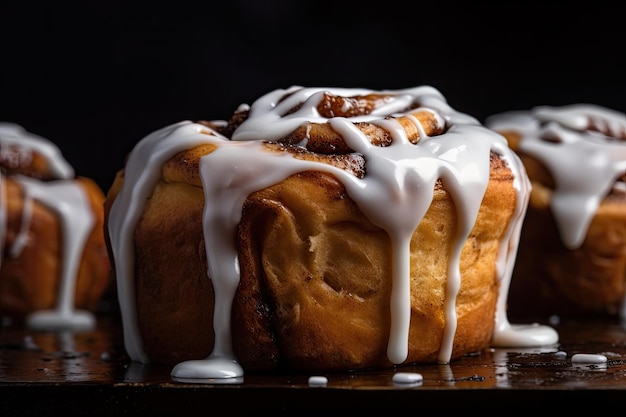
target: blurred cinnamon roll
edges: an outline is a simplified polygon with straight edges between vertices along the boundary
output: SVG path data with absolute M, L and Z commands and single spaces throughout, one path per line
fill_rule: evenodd
M 519 254 L 512 281 L 509 298 L 509 311 L 511 315 L 552 314 L 585 317 L 622 315 L 626 293 L 626 114 L 588 103 L 559 107 L 540 106 L 528 111 L 516 111 L 493 115 L 486 120 L 487 126 L 503 134 L 523 161 L 532 183 L 532 190 L 527 216 L 521 236 Z
M 68 329 L 90 327 L 94 324 L 93 312 L 110 281 L 110 265 L 104 238 L 104 193 L 93 180 L 83 177 L 76 177 L 73 169 L 62 156 L 60 151 L 51 141 L 25 131 L 21 126 L 10 123 L 0 123 L 0 244 L 2 248 L 0 263 L 0 314 L 20 322 L 24 321 L 33 327 L 45 329 Z

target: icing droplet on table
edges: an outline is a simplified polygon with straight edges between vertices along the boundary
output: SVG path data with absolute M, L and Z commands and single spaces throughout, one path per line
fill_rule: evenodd
M 393 383 L 402 385 L 409 384 L 415 384 L 423 382 L 423 375 L 419 373 L 407 372 L 398 372 L 393 375 L 392 380 Z
M 323 376 L 310 376 L 308 380 L 308 385 L 312 387 L 326 387 L 328 383 L 328 381 L 327 377 Z
M 601 364 L 607 363 L 608 359 L 605 355 L 597 354 L 574 354 L 571 359 L 572 363 Z

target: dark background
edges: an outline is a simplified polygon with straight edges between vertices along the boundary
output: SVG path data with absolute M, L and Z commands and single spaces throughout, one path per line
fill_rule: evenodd
M 56 143 L 79 175 L 93 177 L 106 191 L 125 157 L 139 139 L 154 130 L 184 119 L 226 119 L 240 103 L 247 103 L 272 90 L 293 85 L 396 89 L 428 84 L 440 89 L 453 107 L 483 120 L 491 113 L 537 106 L 590 102 L 626 112 L 626 80 L 623 66 L 626 29 L 620 11 L 591 4 L 546 6 L 539 3 L 470 3 L 463 5 L 440 2 L 344 2 L 269 0 L 232 0 L 221 3 L 207 1 L 198 4 L 175 1 L 159 6 L 128 6 L 124 0 L 56 2 L 0 2 L 0 120 L 13 122 Z

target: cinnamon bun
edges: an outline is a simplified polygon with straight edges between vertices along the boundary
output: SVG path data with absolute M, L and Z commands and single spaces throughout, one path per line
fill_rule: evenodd
M 574 104 L 560 107 L 540 106 L 527 111 L 514 111 L 493 115 L 486 120 L 487 126 L 503 134 L 523 161 L 532 184 L 532 191 L 527 215 L 521 236 L 518 259 L 513 275 L 509 297 L 509 310 L 511 315 L 546 315 L 550 314 L 582 317 L 623 315 L 626 292 L 626 114 L 592 104 Z
M 229 121 L 182 122 L 164 127 L 142 139 L 129 155 L 107 195 L 105 207 L 109 247 L 115 268 L 126 350 L 134 361 L 173 364 L 172 377 L 179 381 L 239 378 L 245 372 L 290 371 L 339 371 L 387 367 L 411 363 L 443 363 L 494 345 L 536 345 L 556 343 L 558 334 L 546 326 L 521 327 L 509 324 L 502 299 L 508 289 L 509 271 L 527 201 L 528 180 L 517 156 L 509 149 L 504 138 L 482 126 L 474 117 L 453 110 L 439 91 L 429 86 L 398 90 L 293 87 L 265 94 L 251 105 L 241 105 Z
M 91 328 L 95 323 L 94 312 L 110 281 L 110 265 L 104 237 L 104 193 L 92 179 L 75 176 L 73 169 L 62 156 L 58 147 L 46 139 L 28 132 L 20 126 L 10 123 L 0 123 L 0 244 L 2 248 L 0 262 L 0 315 L 42 330 Z

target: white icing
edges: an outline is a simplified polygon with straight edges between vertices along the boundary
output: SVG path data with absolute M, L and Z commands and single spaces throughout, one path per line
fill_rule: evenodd
M 0 122 L 0 160 L 14 167 L 22 163 L 27 164 L 32 160 L 32 152 L 35 151 L 44 157 L 49 165 L 49 175 L 55 178 L 64 179 L 70 179 L 74 177 L 74 171 L 70 164 L 62 157 L 60 150 L 54 143 L 44 138 L 27 131 L 20 126 L 16 124 L 4 122 Z
M 326 387 L 328 383 L 328 378 L 324 376 L 317 376 L 313 375 L 315 376 L 310 376 L 308 379 L 308 385 L 312 387 Z
M 444 364 L 450 361 L 456 327 L 456 297 L 461 281 L 459 259 L 462 247 L 473 227 L 489 178 L 489 157 L 492 150 L 504 157 L 516 178 L 514 185 L 519 196 L 513 223 L 500 243 L 497 271 L 501 283 L 500 298 L 506 298 L 530 184 L 520 160 L 508 147 L 503 137 L 481 126 L 476 119 L 452 109 L 438 91 L 428 86 L 381 92 L 394 95 L 391 99 L 368 115 L 347 118 L 339 117 L 328 119 L 318 114 L 317 107 L 325 92 L 345 96 L 365 95 L 376 92 L 367 89 L 310 88 L 292 87 L 287 90 L 276 90 L 260 98 L 249 107 L 249 117 L 236 129 L 231 141 L 206 126 L 186 121 L 171 125 L 149 135 L 136 145 L 126 163 L 124 184 L 109 213 L 109 231 L 118 285 L 118 296 L 123 320 L 125 348 L 133 361 L 149 363 L 140 335 L 135 307 L 133 231 L 160 175 L 162 165 L 176 153 L 202 143 L 216 144 L 217 150 L 200 158 L 200 172 L 205 198 L 203 221 L 208 270 L 215 292 L 214 321 L 215 340 L 213 352 L 204 360 L 192 360 L 177 364 L 171 372 L 175 380 L 226 379 L 243 376 L 243 370 L 237 367 L 231 343 L 230 310 L 239 278 L 239 266 L 233 237 L 240 218 L 243 202 L 250 193 L 278 183 L 294 173 L 311 170 L 330 172 L 344 184 L 349 195 L 370 220 L 389 234 L 393 246 L 392 263 L 391 324 L 388 346 L 388 359 L 395 364 L 402 364 L 407 358 L 410 314 L 409 247 L 411 237 L 430 205 L 436 180 L 441 179 L 458 207 L 458 232 L 451 251 L 445 302 L 446 325 L 438 359 Z M 328 164 L 296 159 L 289 153 L 264 152 L 261 140 L 276 140 L 311 122 L 328 123 L 343 137 L 349 147 L 366 158 L 367 175 L 362 179 Z M 555 330 L 541 326 L 526 327 L 522 332 L 508 324 L 505 301 L 498 300 L 494 344 L 512 338 L 526 346 L 558 342 Z M 419 121 L 409 116 L 422 135 L 417 145 L 410 143 L 404 130 L 393 117 L 409 115 L 418 109 L 407 110 L 414 103 L 438 116 L 437 120 L 448 127 L 444 135 L 426 137 Z M 394 142 L 388 147 L 374 146 L 352 123 L 365 120 L 385 128 L 391 133 Z M 287 114 L 289 110 L 301 104 L 297 111 Z M 281 102 L 286 93 L 292 94 Z
M 95 218 L 89 201 L 84 189 L 72 179 L 74 172 L 70 165 L 63 159 L 59 150 L 55 145 L 45 139 L 27 132 L 18 125 L 7 123 L 0 123 L 0 157 L 4 163 L 28 163 L 35 152 L 45 157 L 50 168 L 49 174 L 59 179 L 44 181 L 20 175 L 15 175 L 5 178 L 0 175 L 0 250 L 4 247 L 7 228 L 6 182 L 9 178 L 19 184 L 24 194 L 23 210 L 20 228 L 13 245 L 8 250 L 9 256 L 17 258 L 32 237 L 29 233 L 32 216 L 32 205 L 36 201 L 46 206 L 57 214 L 61 229 L 59 292 L 55 309 L 32 312 L 27 318 L 27 325 L 32 328 L 44 330 L 79 330 L 92 328 L 96 321 L 90 312 L 74 310 L 74 294 L 78 270 L 86 241 L 95 224 Z
M 563 244 L 570 249 L 579 248 L 584 241 L 588 228 L 602 199 L 615 187 L 624 185 L 616 181 L 626 170 L 626 115 L 615 111 L 588 104 L 579 104 L 570 106 L 558 107 L 541 106 L 528 111 L 517 111 L 493 115 L 486 120 L 486 125 L 494 130 L 503 131 L 508 130 L 517 132 L 521 135 L 520 150 L 536 158 L 543 163 L 554 177 L 555 187 L 550 204 Z M 600 129 L 604 134 L 589 129 L 590 124 Z
M 572 363 L 577 363 L 598 364 L 602 364 L 607 363 L 608 359 L 605 355 L 597 354 L 584 354 L 580 353 L 572 355 L 571 359 Z
M 27 177 L 14 177 L 22 186 L 25 195 L 24 200 L 25 210 L 33 210 L 28 207 L 36 200 L 47 206 L 57 214 L 60 222 L 62 245 L 62 256 L 58 295 L 56 308 L 52 310 L 42 310 L 31 313 L 27 319 L 27 325 L 32 328 L 46 330 L 54 330 L 73 329 L 78 330 L 94 328 L 95 319 L 91 313 L 74 309 L 74 298 L 79 266 L 87 240 L 95 224 L 95 218 L 91 210 L 91 206 L 87 196 L 80 186 L 72 180 L 60 180 L 48 182 L 44 182 Z
M 411 385 L 421 383 L 423 380 L 423 375 L 419 373 L 409 372 L 396 372 L 392 377 L 392 381 L 394 384 L 398 384 L 402 385 L 409 384 Z

